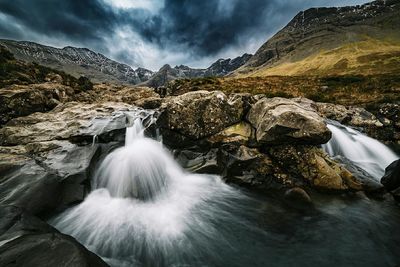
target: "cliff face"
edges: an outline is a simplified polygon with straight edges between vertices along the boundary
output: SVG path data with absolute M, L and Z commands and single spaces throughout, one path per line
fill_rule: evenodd
M 314 8 L 301 12 L 292 19 L 290 23 L 258 49 L 255 55 L 249 59 L 245 65 L 237 70 L 236 73 L 247 74 L 255 74 L 260 76 L 271 75 L 292 75 L 313 74 L 322 75 L 327 74 L 368 73 L 374 72 L 383 73 L 392 73 L 399 70 L 400 56 L 400 0 L 379 0 L 364 5 L 338 8 Z
M 60 49 L 42 45 L 36 43 L 24 41 L 20 42 L 9 40 L 0 40 L 0 43 L 13 53 L 17 59 L 29 62 L 33 62 L 65 72 L 77 77 L 81 76 L 85 76 L 95 82 L 103 82 L 107 81 L 120 83 L 135 84 L 145 81 L 152 75 L 151 71 L 141 68 L 134 70 L 128 65 L 119 63 L 110 59 L 99 53 L 94 52 L 86 48 L 66 47 Z

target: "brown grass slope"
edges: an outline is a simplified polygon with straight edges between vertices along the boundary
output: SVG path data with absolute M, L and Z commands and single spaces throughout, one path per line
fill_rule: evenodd
M 284 28 L 264 44 L 246 64 L 236 71 L 236 76 L 241 77 L 253 76 L 296 75 L 316 76 L 339 75 L 367 75 L 400 73 L 400 0 L 379 0 L 359 6 L 338 8 L 313 8 L 300 13 Z

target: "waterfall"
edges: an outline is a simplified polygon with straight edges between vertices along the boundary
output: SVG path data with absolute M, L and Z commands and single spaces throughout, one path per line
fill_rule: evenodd
M 372 177 L 378 180 L 384 175 L 385 169 L 390 163 L 399 158 L 392 150 L 382 143 L 356 130 L 333 121 L 329 121 L 327 126 L 332 131 L 332 137 L 330 141 L 322 146 L 325 151 L 332 157 L 338 156 L 343 157 L 348 160 L 356 166 L 360 168 Z
M 168 266 L 186 262 L 189 258 L 193 265 L 201 265 L 204 256 L 218 250 L 219 245 L 229 250 L 229 245 L 220 234 L 223 230 L 216 228 L 215 224 L 219 221 L 222 226 L 233 222 L 237 225 L 241 224 L 242 218 L 235 218 L 233 210 L 237 209 L 246 198 L 242 193 L 224 183 L 219 176 L 191 174 L 184 171 L 174 160 L 167 149 L 158 141 L 145 137 L 144 131 L 154 120 L 151 115 L 136 114 L 127 118 L 125 146 L 116 149 L 103 160 L 93 178 L 92 191 L 81 204 L 69 209 L 52 219 L 50 223 L 62 232 L 73 236 L 88 248 L 99 255 L 112 266 Z

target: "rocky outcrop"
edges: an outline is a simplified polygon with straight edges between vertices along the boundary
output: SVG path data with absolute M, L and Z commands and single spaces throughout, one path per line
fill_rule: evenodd
M 400 116 L 400 110 L 399 105 L 391 103 L 375 104 L 370 112 L 363 108 L 362 107 L 346 106 L 329 103 L 320 103 L 316 102 L 314 104 L 319 114 L 325 118 L 337 121 L 343 124 L 360 128 L 370 136 L 381 141 L 396 142 L 400 141 L 400 125 L 397 120 Z
M 197 140 L 217 133 L 229 126 L 239 122 L 243 115 L 243 100 L 239 97 L 227 97 L 224 93 L 217 91 L 212 92 L 204 91 L 195 91 L 175 97 L 171 97 L 165 100 L 162 106 L 162 111 L 159 119 L 158 124 L 163 132 L 176 133 L 193 140 Z
M 358 127 L 382 127 L 383 125 L 378 119 L 377 117 L 363 108 L 359 107 L 346 107 L 346 106 L 329 103 L 319 103 L 315 103 L 318 113 L 325 118 L 334 120 L 347 125 Z
M 252 106 L 247 117 L 248 120 L 256 130 L 256 138 L 259 143 L 273 145 L 293 143 L 298 144 L 322 144 L 327 142 L 331 138 L 331 134 L 324 121 L 314 110 L 304 105 L 302 105 L 292 100 L 281 98 L 263 98 Z
M 296 178 L 292 182 L 294 186 L 299 182 L 301 184 L 305 182 L 313 187 L 319 189 L 336 191 L 343 190 L 363 190 L 362 183 L 355 178 L 350 172 L 333 160 L 329 158 L 329 156 L 319 148 L 310 146 L 296 146 L 284 145 L 270 148 L 269 152 L 271 156 L 283 169 L 287 171 L 292 178 Z
M 75 92 L 73 88 L 56 83 L 51 83 L 27 85 L 14 85 L 0 90 L 0 125 L 3 124 L 16 117 L 25 116 L 35 112 L 43 112 L 51 110 L 61 102 L 65 102 L 71 100 L 72 96 Z
M 136 108 L 131 105 L 120 103 L 86 104 L 71 102 L 59 106 L 48 113 L 35 113 L 28 116 L 14 119 L 0 129 L 0 203 L 15 205 L 26 209 L 34 214 L 44 213 L 83 200 L 85 192 L 88 188 L 88 179 L 93 170 L 93 166 L 102 149 L 99 145 L 91 145 L 94 139 L 100 142 L 106 142 L 112 146 L 114 142 L 123 141 L 127 118 L 127 113 L 136 112 Z
M 400 160 L 396 160 L 388 166 L 385 170 L 385 175 L 381 178 L 381 182 L 384 186 L 387 191 L 391 192 L 394 197 L 397 201 L 400 201 Z
M 91 266 L 108 266 L 105 262 L 84 247 L 71 237 L 60 233 L 55 229 L 44 222 L 20 209 L 13 206 L 0 206 L 0 265 L 3 266 Z

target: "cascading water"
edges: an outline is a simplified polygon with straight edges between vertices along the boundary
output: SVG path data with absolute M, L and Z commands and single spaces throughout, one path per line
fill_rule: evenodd
M 240 206 L 239 202 L 245 199 L 244 195 L 222 182 L 218 176 L 188 174 L 180 167 L 161 143 L 144 136 L 143 117 L 134 119 L 133 125 L 126 129 L 125 146 L 115 150 L 104 159 L 95 175 L 93 182 L 93 190 L 82 203 L 51 220 L 52 224 L 63 232 L 74 236 L 82 243 L 102 257 L 110 264 L 116 266 L 168 266 L 186 262 L 187 258 L 201 263 L 212 248 L 212 243 L 229 246 L 220 235 L 214 224 L 218 221 L 231 220 L 240 225 L 241 218 L 233 218 L 233 212 L 227 212 Z
M 191 174 L 184 171 L 175 161 L 161 143 L 144 136 L 144 130 L 154 119 L 151 113 L 139 111 L 131 114 L 126 131 L 125 146 L 115 150 L 102 161 L 93 179 L 92 191 L 81 204 L 71 208 L 51 219 L 50 223 L 62 232 L 72 236 L 112 266 L 248 266 L 358 266 L 362 267 L 377 266 L 395 266 L 398 262 L 398 252 L 400 248 L 399 211 L 397 206 L 371 200 L 349 200 L 343 197 L 312 195 L 317 210 L 305 211 L 288 208 L 286 202 L 274 197 L 269 197 L 269 193 L 260 195 L 239 190 L 225 184 L 218 176 Z M 376 236 L 365 233 L 380 232 Z M 332 259 L 332 250 L 336 256 Z
M 329 121 L 327 126 L 332 131 L 332 137 L 330 141 L 322 146 L 325 151 L 332 157 L 339 156 L 344 157 L 352 162 L 352 163 L 366 172 L 372 177 L 378 180 L 384 175 L 385 168 L 399 157 L 385 145 L 378 141 L 365 135 L 358 131 L 334 121 Z

